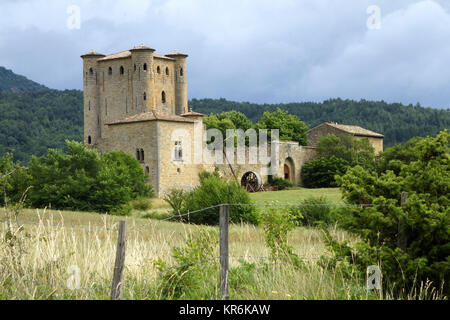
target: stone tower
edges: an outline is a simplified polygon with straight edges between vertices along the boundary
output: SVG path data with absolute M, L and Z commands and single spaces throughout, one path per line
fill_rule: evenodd
M 104 142 L 108 134 L 108 123 L 132 116 L 148 112 L 154 112 L 159 115 L 180 115 L 188 112 L 187 86 L 186 75 L 186 59 L 188 55 L 176 52 L 172 54 L 163 55 L 155 53 L 155 49 L 142 45 L 128 50 L 109 55 L 104 55 L 93 51 L 81 56 L 83 60 L 84 88 L 84 119 L 85 123 L 84 138 L 86 144 L 103 151 Z

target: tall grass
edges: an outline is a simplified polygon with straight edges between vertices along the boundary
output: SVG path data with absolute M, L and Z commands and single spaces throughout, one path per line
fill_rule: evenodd
M 6 222 L 0 222 L 0 299 L 109 299 L 116 249 L 118 217 L 66 212 L 27 210 L 19 220 L 19 225 L 24 222 L 23 229 L 16 234 L 21 244 L 9 245 L 5 241 L 7 226 Z M 300 269 L 290 264 L 266 259 L 271 254 L 264 242 L 264 232 L 258 227 L 243 224 L 230 226 L 230 295 L 232 299 L 361 299 L 396 298 L 386 293 L 382 294 L 366 291 L 365 280 L 355 276 L 349 279 L 338 272 L 319 266 L 317 257 L 327 254 L 319 229 L 302 227 L 295 229 L 288 238 L 289 243 L 306 264 Z M 159 258 L 169 265 L 176 263 L 172 255 L 172 247 L 185 247 L 188 236 L 198 234 L 200 230 L 218 230 L 213 227 L 197 226 L 178 223 L 126 217 L 127 222 L 127 235 L 123 293 L 123 299 L 164 299 L 159 288 L 160 276 L 155 263 Z M 208 272 L 191 275 L 198 278 L 199 290 L 191 290 L 181 297 L 187 299 L 220 299 L 219 288 L 219 261 L 213 257 L 204 263 L 210 267 L 198 269 Z M 67 272 L 70 266 L 77 266 L 80 271 L 80 290 L 67 289 L 67 282 L 71 275 Z M 420 293 L 412 293 L 410 298 L 442 298 L 438 293 L 430 294 L 425 285 Z M 354 240 L 346 233 L 333 227 L 330 232 L 339 239 Z

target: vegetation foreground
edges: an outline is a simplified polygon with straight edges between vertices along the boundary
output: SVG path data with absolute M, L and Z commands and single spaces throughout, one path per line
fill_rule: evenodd
M 119 220 L 127 220 L 127 238 L 123 294 L 123 299 L 220 299 L 218 245 L 218 228 L 173 222 L 139 218 L 140 213 L 134 211 L 133 218 L 82 212 L 23 209 L 15 222 L 23 226 L 16 236 L 15 246 L 0 245 L 0 299 L 109 299 L 116 249 L 117 233 L 116 228 Z M 320 229 L 312 227 L 297 227 L 288 235 L 288 242 L 303 263 L 299 266 L 288 262 L 269 259 L 271 250 L 266 246 L 263 228 L 247 224 L 231 224 L 230 229 L 230 299 L 398 299 L 392 292 L 367 290 L 366 281 L 356 273 L 350 276 L 337 269 L 329 268 L 322 256 L 332 257 L 325 244 Z M 338 189 L 299 189 L 279 192 L 267 192 L 263 194 L 270 198 L 279 194 L 292 203 L 306 199 L 311 196 L 334 195 L 333 203 L 342 203 Z M 177 270 L 190 266 L 186 271 L 193 275 L 174 289 L 164 265 L 170 265 Z M 425 283 L 421 290 L 409 293 L 405 298 L 442 299 L 444 295 L 429 289 Z M 358 239 L 332 225 L 328 229 L 335 239 L 352 243 Z M 157 200 L 157 208 L 151 211 L 166 212 L 166 205 Z M 1 235 L 7 231 L 7 222 L 2 220 L 0 227 Z M 252 198 L 257 202 L 263 193 L 252 194 Z M 0 208 L 0 217 L 5 217 L 5 210 Z M 200 234 L 196 241 L 191 241 L 192 237 Z M 172 289 L 170 296 L 167 289 Z

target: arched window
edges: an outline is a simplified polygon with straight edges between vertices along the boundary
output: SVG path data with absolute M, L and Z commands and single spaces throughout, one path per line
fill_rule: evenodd
M 93 68 L 90 68 L 89 70 L 89 74 L 92 76 L 94 73 Z
M 88 136 L 88 144 L 90 145 L 92 142 L 91 136 Z
M 166 103 L 166 95 L 164 91 L 162 91 L 162 103 Z
M 183 76 L 184 74 L 183 68 L 181 68 L 180 71 L 180 76 Z
M 140 158 L 140 150 L 138 149 L 136 149 L 136 156 L 138 161 L 142 160 Z
M 149 166 L 146 166 L 146 173 L 149 174 L 150 174 L 150 170 Z
M 142 149 L 140 149 L 141 155 L 141 161 L 144 161 L 145 159 L 144 150 Z
M 160 66 L 157 66 L 157 73 L 160 74 L 161 72 Z
M 143 97 L 144 101 L 147 99 L 146 92 L 144 92 Z
M 108 75 L 112 75 L 112 67 L 109 67 L 108 71 Z
M 120 68 L 120 75 L 123 75 L 124 73 L 124 68 L 122 65 Z
M 148 64 L 144 63 L 143 68 L 144 71 L 147 71 L 147 65 Z
M 165 72 L 168 77 L 169 74 L 169 69 L 170 68 L 166 67 Z

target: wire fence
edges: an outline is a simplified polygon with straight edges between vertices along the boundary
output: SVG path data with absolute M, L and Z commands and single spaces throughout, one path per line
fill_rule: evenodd
M 221 288 L 222 294 L 225 299 L 229 298 L 228 291 L 228 265 L 230 259 L 237 260 L 252 261 L 263 260 L 269 262 L 276 262 L 291 261 L 294 256 L 271 256 L 245 255 L 230 255 L 228 250 L 229 244 L 228 238 L 229 222 L 229 208 L 239 206 L 270 207 L 321 207 L 325 206 L 332 207 L 342 207 L 361 208 L 381 206 L 394 206 L 390 205 L 364 204 L 358 205 L 329 203 L 325 204 L 300 204 L 282 203 L 250 204 L 230 203 L 228 204 L 220 204 L 200 209 L 179 214 L 175 214 L 160 220 L 152 220 L 151 222 L 138 225 L 131 226 L 128 231 L 143 229 L 147 226 L 178 219 L 195 214 L 199 214 L 213 209 L 217 209 L 217 217 L 220 222 L 220 256 L 189 262 L 185 264 L 169 266 L 169 268 L 180 269 L 219 260 L 221 271 Z M 112 227 L 87 225 L 75 225 L 65 226 L 61 224 L 52 224 L 49 219 L 46 224 L 42 219 L 38 222 L 23 221 L 8 219 L 1 219 L 0 223 L 15 223 L 21 227 L 24 225 L 73 229 L 82 230 L 90 232 L 101 231 L 119 232 L 115 266 L 114 267 L 114 277 L 112 286 L 105 286 L 93 284 L 89 287 L 83 287 L 77 286 L 76 289 L 89 291 L 98 290 L 120 289 L 114 296 L 119 299 L 121 298 L 121 289 L 124 285 L 123 275 L 125 252 L 125 247 L 124 242 L 121 249 L 121 232 L 123 232 L 123 241 L 125 241 L 125 230 L 120 228 L 122 223 L 124 228 L 126 224 L 123 220 L 118 226 L 113 225 Z M 10 277 L 0 277 L 0 281 L 4 282 L 8 281 L 23 282 L 38 286 L 74 290 L 66 285 L 38 281 L 26 278 Z M 337 257 L 319 256 L 310 256 L 295 253 L 295 258 L 305 261 L 318 261 L 325 258 L 337 261 L 341 259 L 348 258 L 348 256 Z M 121 263 L 120 256 L 123 256 Z

